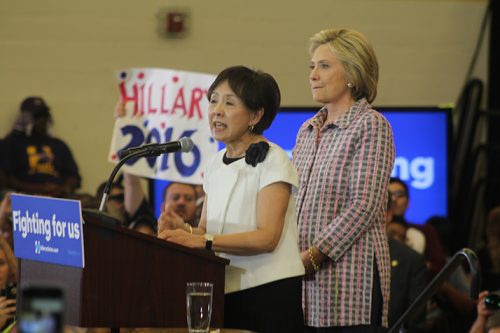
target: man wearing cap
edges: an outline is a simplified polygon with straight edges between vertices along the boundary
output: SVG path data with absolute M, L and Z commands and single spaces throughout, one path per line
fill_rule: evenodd
M 74 192 L 80 186 L 81 178 L 79 174 L 77 165 L 68 146 L 62 140 L 52 137 L 48 132 L 48 128 L 53 122 L 48 106 L 41 97 L 28 97 L 21 103 L 20 112 L 11 133 L 4 140 L 7 161 L 6 171 L 9 187 L 17 191 L 63 197 Z

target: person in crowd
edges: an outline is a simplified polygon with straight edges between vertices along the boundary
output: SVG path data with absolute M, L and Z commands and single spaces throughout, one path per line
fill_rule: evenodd
M 16 289 L 15 284 L 17 281 L 18 276 L 17 261 L 12 252 L 12 250 L 8 243 L 0 236 L 0 287 L 1 291 L 0 302 L 0 329 L 2 330 L 8 326 L 12 321 L 15 315 L 16 309 L 16 301 L 14 293 Z M 7 288 L 9 288 L 9 292 L 7 292 Z M 8 297 L 10 293 L 11 298 Z
M 500 333 L 500 310 L 496 310 L 488 309 L 485 303 L 485 298 L 491 293 L 485 290 L 480 293 L 477 305 L 477 316 L 468 333 Z
M 10 199 L 11 192 L 7 191 L 2 191 L 0 199 L 1 199 L 0 204 L 0 238 L 3 238 L 9 245 L 11 249 L 14 247 L 13 242 L 13 233 L 12 214 L 11 197 Z
M 303 319 L 301 303 L 301 279 L 304 273 L 297 244 L 297 228 L 295 200 L 291 192 L 298 187 L 297 174 L 284 150 L 264 137 L 263 132 L 272 124 L 280 104 L 280 90 L 272 75 L 242 66 L 228 67 L 220 73 L 208 90 L 209 106 L 209 123 L 213 137 L 227 146 L 211 158 L 204 173 L 204 186 L 205 198 L 199 225 L 194 228 L 177 219 L 171 219 L 168 214 L 162 213 L 159 219 L 159 238 L 194 248 L 212 250 L 231 261 L 225 275 L 224 327 L 243 329 L 261 332 L 303 332 Z
M 410 226 L 404 217 L 409 205 L 410 192 L 406 183 L 398 178 L 392 177 L 389 186 L 389 194 L 391 197 L 393 209 L 394 210 L 393 219 L 390 223 L 395 223 L 406 226 L 406 231 L 405 244 L 407 245 L 419 253 L 424 254 L 425 250 L 426 242 L 425 236 L 423 232 L 413 226 Z
M 164 188 L 163 195 L 163 201 L 161 205 L 161 211 L 170 216 L 170 218 L 179 219 L 187 223 L 192 227 L 197 227 L 199 218 L 196 215 L 197 210 L 196 203 L 196 194 L 195 185 L 179 182 L 171 182 Z M 151 219 L 156 221 L 153 209 L 146 199 L 144 192 L 140 183 L 140 177 L 125 172 L 124 177 L 125 210 L 131 221 L 136 221 L 140 216 L 140 219 Z M 156 224 L 153 230 L 156 236 Z
M 411 223 L 405 219 L 405 215 L 409 205 L 409 190 L 407 184 L 400 179 L 394 177 L 390 179 L 389 189 L 393 201 L 394 213 L 394 219 L 398 218 L 405 222 L 408 226 L 406 237 L 408 239 L 406 244 L 413 248 L 419 253 L 423 253 L 427 261 L 428 268 L 432 276 L 435 276 L 444 266 L 446 262 L 446 257 L 437 233 L 433 226 L 429 224 L 420 225 Z M 424 248 L 423 252 L 420 250 Z
M 394 162 L 394 147 L 392 130 L 386 118 L 370 106 L 377 95 L 378 65 L 374 50 L 365 37 L 359 32 L 349 29 L 327 29 L 317 33 L 310 39 L 310 52 L 311 56 L 309 80 L 314 101 L 324 105 L 315 116 L 303 123 L 298 133 L 295 147 L 292 153 L 293 163 L 298 170 L 300 187 L 297 196 L 297 207 L 301 256 L 307 275 L 303 282 L 303 302 L 306 332 L 375 332 L 388 325 L 387 316 L 389 305 L 390 277 L 391 270 L 385 224 L 385 216 L 389 178 Z
M 169 219 L 181 219 L 192 227 L 196 227 L 199 221 L 196 215 L 197 211 L 197 193 L 195 185 L 176 182 L 171 182 L 165 187 L 163 196 L 164 200 L 162 204 L 162 211 L 166 214 L 170 214 Z
M 389 247 L 391 263 L 391 283 L 388 321 L 389 319 L 389 327 L 393 326 L 417 298 L 427 285 L 429 281 L 429 275 L 426 266 L 425 259 L 421 254 L 404 244 L 404 240 L 397 239 L 391 236 L 388 229 L 389 241 Z M 411 318 L 404 326 L 405 332 L 412 333 L 425 332 L 426 307 L 425 307 Z M 388 228 L 392 219 L 392 201 L 389 195 L 387 206 L 386 221 Z
M 110 192 L 105 203 L 105 211 L 120 222 L 123 226 L 136 231 L 154 236 L 156 235 L 156 221 L 154 213 L 145 199 L 143 201 L 139 201 L 134 211 L 130 211 L 130 205 L 132 200 L 131 196 L 136 197 L 136 185 L 130 185 L 131 182 L 137 181 L 137 188 L 141 189 L 138 177 L 124 173 L 122 177 L 121 174 L 116 181 L 112 183 Z M 103 182 L 99 187 L 95 196 L 100 200 L 101 200 L 106 182 Z M 129 179 L 132 177 L 136 177 L 137 178 Z
M 429 315 L 428 326 L 430 332 L 466 332 L 473 320 L 476 304 L 470 297 L 470 275 L 460 266 L 452 273 L 447 281 L 442 284 L 438 292 L 433 298 L 433 300 L 429 307 Z M 453 226 L 450 220 L 445 217 L 439 216 L 431 216 L 425 223 L 425 225 L 431 225 L 436 231 L 447 262 L 451 260 L 454 237 L 453 236 Z
M 12 131 L 5 139 L 6 172 L 9 188 L 27 193 L 48 195 L 62 197 L 72 193 L 80 187 L 81 178 L 79 174 L 78 167 L 68 146 L 61 140 L 50 135 L 49 128 L 53 122 L 48 106 L 41 97 L 28 97 L 21 103 L 19 115 Z
M 179 219 L 187 223 L 192 227 L 198 226 L 198 219 L 196 215 L 196 193 L 194 185 L 180 182 L 170 182 L 165 188 L 163 192 L 163 201 L 160 209 L 172 219 Z M 155 221 L 152 231 L 155 236 L 157 231 L 156 222 L 153 209 L 146 199 L 140 181 L 139 177 L 125 172 L 124 179 L 125 209 L 131 222 L 140 220 Z
M 477 252 L 481 267 L 483 280 L 482 289 L 493 291 L 500 290 L 500 205 L 490 210 L 487 217 L 486 232 L 486 245 Z
M 104 210 L 112 216 L 123 224 L 125 224 L 126 218 L 126 212 L 124 202 L 124 187 L 121 182 L 121 177 L 111 184 L 111 189 L 107 198 L 106 202 L 104 206 Z M 102 182 L 99 186 L 96 192 L 96 198 L 98 199 L 99 203 L 102 198 L 106 184 L 108 182 Z
M 404 225 L 406 230 L 404 243 L 419 253 L 424 255 L 426 244 L 426 239 L 424 233 L 415 227 L 409 225 L 404 216 L 409 206 L 409 190 L 407 184 L 398 178 L 392 177 L 390 181 L 389 189 L 392 202 L 393 212 L 393 219 L 390 223 L 389 228 L 399 229 Z M 393 226 L 393 224 L 397 224 L 397 226 Z

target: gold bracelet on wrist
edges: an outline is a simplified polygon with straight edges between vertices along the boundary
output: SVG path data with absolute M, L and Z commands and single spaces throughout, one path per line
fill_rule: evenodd
M 313 248 L 312 246 L 308 248 L 308 252 L 310 261 L 314 271 L 316 272 L 319 271 L 320 267 L 319 266 L 316 262 L 313 255 Z
M 193 229 L 191 225 L 187 223 L 184 223 L 184 226 L 187 231 L 189 231 L 190 234 L 193 234 Z

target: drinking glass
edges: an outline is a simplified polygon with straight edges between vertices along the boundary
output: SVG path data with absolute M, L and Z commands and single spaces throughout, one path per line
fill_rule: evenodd
M 186 285 L 187 320 L 189 333 L 208 333 L 209 331 L 212 308 L 213 284 L 208 282 L 188 282 Z

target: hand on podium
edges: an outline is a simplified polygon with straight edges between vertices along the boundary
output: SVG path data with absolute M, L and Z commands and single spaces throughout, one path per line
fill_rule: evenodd
M 158 234 L 158 238 L 174 243 L 182 245 L 190 248 L 203 249 L 205 248 L 206 240 L 203 235 L 191 234 L 184 229 L 168 230 L 168 229 L 163 231 Z

